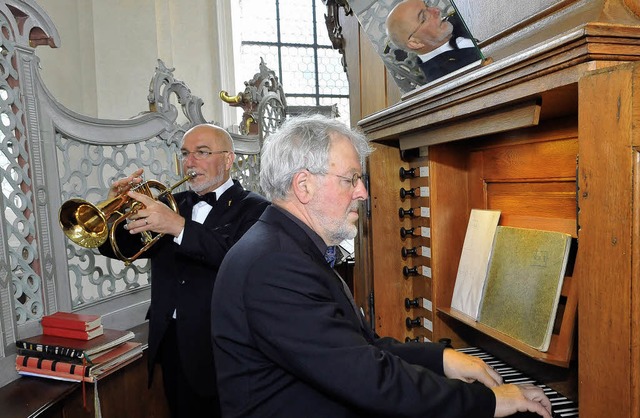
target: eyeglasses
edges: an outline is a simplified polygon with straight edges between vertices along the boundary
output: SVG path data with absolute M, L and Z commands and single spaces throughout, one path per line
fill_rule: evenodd
M 341 179 L 350 183 L 354 188 L 358 186 L 358 181 L 363 179 L 362 175 L 358 173 L 353 173 L 355 174 L 351 177 L 344 176 L 331 173 L 326 173 L 337 177 Z
M 421 27 L 427 20 L 429 16 L 427 12 L 427 8 L 425 7 L 419 12 L 418 16 L 419 20 L 419 24 L 413 32 L 408 36 L 407 41 L 409 41 Z
M 215 154 L 229 153 L 231 151 L 212 151 L 202 150 L 190 151 L 182 150 L 178 153 L 178 157 L 183 161 L 187 159 L 189 155 L 193 155 L 196 160 L 203 160 L 209 157 L 210 155 Z

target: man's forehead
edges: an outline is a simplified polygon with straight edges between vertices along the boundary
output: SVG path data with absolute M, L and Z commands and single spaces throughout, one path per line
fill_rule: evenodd
M 426 4 L 421 0 L 407 0 L 405 3 L 405 12 L 406 12 L 408 16 L 418 16 L 418 15 L 426 6 Z
M 190 146 L 198 148 L 207 147 L 211 147 L 221 142 L 220 140 L 215 137 L 210 135 L 206 136 L 191 136 L 185 137 L 183 142 L 183 146 Z
M 355 162 L 359 163 L 356 165 L 360 166 L 359 161 L 360 161 L 358 151 L 350 139 L 342 134 L 337 133 L 333 134 L 330 134 L 331 142 L 329 153 L 329 164 L 333 166 L 337 164 L 352 165 Z
M 214 147 L 220 145 L 225 147 L 229 143 L 224 136 L 216 131 L 212 129 L 201 129 L 203 130 L 193 131 L 186 135 L 183 139 L 183 146 L 186 145 L 192 146 L 200 148 L 205 147 Z
M 343 134 L 335 132 L 333 132 L 329 134 L 330 142 L 330 150 L 335 145 L 339 144 L 343 146 L 344 144 L 348 144 L 352 146 L 351 141 L 348 137 Z

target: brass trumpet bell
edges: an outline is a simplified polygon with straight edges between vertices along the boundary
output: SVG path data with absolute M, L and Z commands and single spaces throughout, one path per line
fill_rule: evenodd
M 139 210 L 145 208 L 143 204 L 129 197 L 125 192 L 115 197 L 94 205 L 84 199 L 74 198 L 63 203 L 59 211 L 59 223 L 65 236 L 78 245 L 85 248 L 97 248 L 106 242 L 110 237 L 112 248 L 116 257 L 123 261 L 128 265 L 146 251 L 165 234 L 153 234 L 148 231 L 141 233 L 142 247 L 137 253 L 130 257 L 126 256 L 121 252 L 116 240 L 115 230 L 120 223 L 125 221 Z M 173 186 L 169 187 L 155 180 L 146 181 L 134 186 L 131 190 L 144 194 L 156 201 L 163 197 L 174 212 L 179 213 L 178 206 L 171 192 L 185 182 L 195 177 L 196 173 L 191 172 Z M 152 189 L 159 190 L 158 194 L 154 195 Z
M 108 222 L 112 215 L 118 212 L 131 199 L 125 195 L 120 195 L 114 198 L 95 205 L 83 199 L 75 198 L 64 202 L 59 211 L 59 223 L 65 235 L 73 242 L 80 246 L 87 248 L 96 248 L 105 243 L 109 236 Z

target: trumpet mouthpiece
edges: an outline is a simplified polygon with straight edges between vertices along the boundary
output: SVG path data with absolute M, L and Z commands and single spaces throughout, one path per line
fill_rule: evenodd
M 198 174 L 194 171 L 191 171 L 187 173 L 188 177 L 190 177 L 192 179 L 196 177 L 197 175 Z

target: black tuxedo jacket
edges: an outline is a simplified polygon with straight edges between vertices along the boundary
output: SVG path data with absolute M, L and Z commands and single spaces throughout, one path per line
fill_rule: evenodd
M 257 220 L 269 203 L 261 196 L 243 189 L 239 182 L 234 181 L 234 185 L 220 196 L 203 224 L 191 220 L 192 207 L 185 199 L 185 191 L 174 195 L 180 213 L 186 220 L 182 241 L 180 245 L 176 244 L 173 236 L 165 235 L 142 256 L 151 258 L 151 302 L 148 314 L 149 324 L 149 370 L 151 375 L 160 344 L 175 309 L 177 309 L 176 331 L 181 355 L 180 360 L 192 386 L 204 396 L 215 393 L 215 373 L 210 332 L 212 291 L 220 263 L 229 249 Z M 116 241 L 125 255 L 134 254 L 140 246 L 139 234 L 133 235 L 122 229 L 117 231 Z M 110 257 L 114 256 L 109 242 L 100 247 L 100 252 Z
M 419 65 L 425 76 L 427 83 L 435 80 L 480 60 L 480 58 L 475 48 L 460 48 L 457 49 L 446 51 L 424 62 L 420 62 Z
M 228 253 L 220 268 L 212 300 L 212 330 L 222 412 L 224 417 L 306 417 L 415 417 L 480 418 L 493 416 L 496 398 L 488 388 L 443 378 L 442 344 L 401 343 L 394 339 L 377 337 L 353 308 L 340 281 L 308 234 L 280 209 L 270 205 L 256 223 Z
M 460 37 L 469 38 L 470 35 L 460 16 L 456 13 L 447 19 L 452 25 L 453 29 L 452 36 L 449 43 L 453 49 L 442 53 L 424 62 L 419 62 L 419 65 L 425 76 L 427 83 L 435 80 L 482 59 L 482 55 L 477 48 L 458 48 L 456 40 Z

